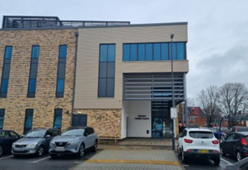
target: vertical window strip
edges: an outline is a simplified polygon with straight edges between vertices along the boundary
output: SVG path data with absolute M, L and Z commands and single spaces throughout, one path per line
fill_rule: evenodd
M 66 61 L 67 53 L 67 45 L 60 45 L 59 48 L 59 54 L 58 65 L 57 78 L 56 93 L 56 97 L 59 98 L 63 98 L 64 94 L 65 78 Z
M 30 98 L 34 98 L 35 96 L 36 88 L 37 74 L 38 66 L 39 50 L 39 45 L 33 45 L 32 48 L 31 57 L 30 68 L 29 81 L 28 88 L 28 92 L 27 97 Z
M 100 44 L 100 50 L 99 68 L 99 72 L 98 91 L 98 97 L 114 97 L 114 89 L 115 71 L 115 44 Z M 126 56 L 130 57 L 130 49 L 127 50 L 123 49 Z M 126 48 L 126 49 L 130 47 L 128 46 L 124 47 Z M 129 54 L 126 53 L 128 52 Z
M 2 76 L 0 90 L 0 97 L 2 98 L 6 98 L 7 96 L 8 87 L 9 81 L 10 68 L 11 64 L 12 50 L 12 46 L 6 46 L 5 48 L 4 59 L 2 71 Z
M 24 133 L 22 134 L 25 134 L 31 130 L 32 129 L 33 115 L 33 109 L 26 109 L 25 119 L 24 126 Z
M 4 123 L 5 109 L 0 109 L 0 130 L 4 129 L 3 128 Z
M 53 127 L 57 129 L 61 129 L 62 123 L 62 111 L 64 110 L 60 109 L 55 109 L 54 114 L 54 120 Z
M 186 58 L 186 43 L 184 42 L 173 42 L 173 47 L 172 52 L 171 54 L 171 42 L 166 42 L 168 43 L 124 43 L 123 46 L 123 61 L 151 61 L 166 60 L 170 60 L 170 55 L 172 54 L 174 60 L 185 60 Z M 144 54 L 142 54 L 142 45 L 144 45 Z

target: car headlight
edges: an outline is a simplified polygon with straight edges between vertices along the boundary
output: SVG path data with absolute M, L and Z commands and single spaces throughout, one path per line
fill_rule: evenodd
M 32 148 L 36 147 L 37 143 L 31 143 L 33 144 L 28 144 L 27 146 L 28 148 Z
M 68 143 L 71 145 L 76 144 L 80 141 L 76 140 L 71 141 Z

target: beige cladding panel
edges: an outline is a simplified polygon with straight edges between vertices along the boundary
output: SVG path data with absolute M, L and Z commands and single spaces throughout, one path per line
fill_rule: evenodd
M 187 42 L 187 25 L 159 25 L 161 26 L 122 27 L 100 28 L 85 28 L 79 29 L 78 49 L 77 58 L 76 79 L 74 108 L 77 109 L 82 108 L 86 109 L 91 108 L 122 108 L 123 75 L 123 73 L 147 73 L 170 72 L 171 68 L 170 65 L 170 61 L 132 62 L 122 62 L 122 43 L 135 43 L 158 42 L 170 42 L 170 34 L 175 33 L 174 41 L 181 42 Z M 98 90 L 98 80 L 99 58 L 99 45 L 106 43 L 116 43 L 115 90 L 115 94 L 113 98 L 97 98 Z M 174 72 L 188 72 L 188 60 L 182 61 L 174 61 Z

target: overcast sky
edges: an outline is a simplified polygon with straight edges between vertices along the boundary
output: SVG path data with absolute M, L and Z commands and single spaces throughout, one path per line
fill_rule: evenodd
M 131 24 L 150 23 L 183 22 L 188 22 L 188 32 L 187 55 L 189 62 L 189 72 L 187 75 L 187 91 L 188 97 L 195 98 L 201 89 L 204 89 L 211 85 L 221 86 L 228 82 L 237 82 L 244 83 L 248 87 L 248 0 L 121 0 L 30 0 L 0 0 L 0 23 L 2 23 L 2 15 L 20 15 L 57 16 L 62 20 L 98 20 L 131 21 Z

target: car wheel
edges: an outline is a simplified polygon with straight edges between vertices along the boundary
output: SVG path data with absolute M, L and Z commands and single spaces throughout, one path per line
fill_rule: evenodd
M 181 150 L 178 145 L 177 153 L 179 157 L 182 155 L 182 151 Z
M 78 157 L 82 158 L 84 156 L 85 150 L 84 144 L 81 144 L 78 152 Z
M 44 147 L 43 146 L 39 146 L 37 153 L 37 156 L 43 156 L 44 152 Z
M 97 139 L 95 142 L 92 150 L 95 152 L 96 152 L 98 148 L 98 144 Z
M 226 154 L 221 146 L 220 150 L 221 156 L 225 156 Z
M 56 154 L 52 154 L 50 155 L 52 159 L 58 158 L 56 157 L 59 155 Z
M 184 154 L 183 148 L 181 151 L 181 158 L 184 163 L 188 162 L 187 161 L 187 158 Z
M 1 144 L 0 146 L 0 156 L 2 156 L 3 152 L 3 148 Z
M 243 158 L 242 157 L 239 151 L 236 152 L 236 157 L 237 161 L 239 161 Z
M 219 165 L 220 163 L 220 158 L 216 158 L 215 160 L 214 158 L 214 163 L 215 165 Z

